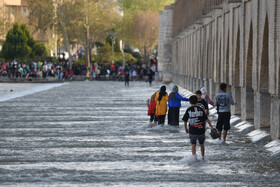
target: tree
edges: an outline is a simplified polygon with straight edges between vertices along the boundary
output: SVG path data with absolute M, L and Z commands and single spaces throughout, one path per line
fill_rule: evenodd
M 0 40 L 1 40 L 3 36 L 4 39 L 4 37 L 5 32 L 4 34 L 5 26 L 4 28 L 5 23 L 5 19 L 6 21 L 5 16 L 4 7 L 0 7 L 0 13 L 1 11 L 0 16 Z
M 47 56 L 47 52 L 46 48 L 44 44 L 36 43 L 34 47 L 34 54 L 36 57 L 40 57 Z
M 111 62 L 113 57 L 112 58 L 111 45 L 108 43 L 106 43 L 103 47 L 99 48 L 97 57 L 96 58 L 97 61 L 102 64 L 106 64 Z
M 75 32 L 73 32 L 76 26 L 80 13 L 79 8 L 81 5 L 81 1 L 71 0 L 27 0 L 29 7 L 30 14 L 29 15 L 30 24 L 32 24 L 37 31 L 50 32 L 57 29 L 58 35 L 62 35 L 66 50 L 70 55 L 69 59 L 70 67 L 71 69 L 73 62 L 73 60 L 70 49 L 70 44 L 75 38 Z
M 119 51 L 114 53 L 114 57 L 112 54 L 112 47 L 109 42 L 106 42 L 106 44 L 100 48 L 99 47 L 98 54 L 98 55 L 96 59 L 99 63 L 104 64 L 110 64 L 112 60 L 113 58 L 115 62 L 121 62 L 123 57 L 122 58 L 122 53 Z M 137 61 L 137 60 L 133 55 L 129 53 L 125 53 L 126 59 L 126 63 L 136 63 Z
M 122 39 L 126 42 L 139 49 L 142 53 L 144 62 L 147 63 L 148 61 L 148 57 L 152 50 L 157 44 L 158 28 L 158 11 L 164 10 L 164 6 L 168 5 L 174 2 L 174 0 L 144 0 L 146 1 L 140 0 L 119 0 L 121 8 L 124 14 L 124 15 L 120 23 L 119 31 Z
M 3 45 L 2 54 L 2 55 L 6 60 L 21 59 L 28 57 L 32 51 L 32 49 L 28 44 L 28 39 L 25 32 L 20 25 L 16 23 L 10 31 L 8 31 L 6 38 L 6 40 Z
M 31 49 L 31 53 L 30 51 L 29 57 L 34 58 L 35 56 L 36 45 L 36 41 L 31 36 L 30 32 L 26 24 L 22 24 L 21 26 L 20 24 L 20 28 L 25 36 L 27 40 L 27 44 Z
M 40 57 L 46 55 L 46 49 L 44 45 L 40 44 L 39 44 L 31 37 L 30 32 L 26 24 L 22 24 L 20 25 L 16 22 L 13 27 L 7 34 L 5 43 L 3 44 L 2 55 L 6 60 L 10 60 L 17 59 L 23 60 L 25 58 L 29 58 Z
M 117 52 L 121 52 L 120 47 L 119 39 L 120 38 L 116 37 L 114 43 L 114 52 L 119 53 Z M 112 38 L 109 36 L 108 35 L 106 39 L 106 43 L 107 43 L 112 46 Z
M 138 47 L 142 54 L 144 63 L 147 64 L 149 60 L 149 56 L 153 51 L 153 50 L 157 44 L 158 40 L 158 13 L 149 11 L 144 13 L 143 12 L 139 12 L 135 21 L 132 27 L 133 35 L 132 33 L 133 38 L 131 41 L 134 45 Z
M 92 44 L 97 41 L 104 40 L 106 35 L 106 31 L 114 27 L 114 20 L 118 17 L 117 14 L 117 4 L 115 1 L 111 0 L 84 0 L 84 6 L 82 6 L 81 14 L 82 18 L 80 19 L 80 23 L 84 28 L 85 38 L 84 36 L 85 42 L 86 61 L 88 65 L 89 67 L 90 65 Z
M 86 50 L 86 58 L 89 65 L 90 59 L 90 54 L 91 48 L 93 43 L 97 41 L 101 38 L 104 40 L 106 35 L 105 31 L 113 27 L 112 24 L 117 12 L 116 6 L 118 6 L 114 0 L 44 0 L 28 0 L 29 5 L 30 9 L 30 13 L 29 17 L 32 23 L 38 31 L 44 31 L 54 32 L 56 29 L 58 34 L 59 35 L 63 36 L 64 46 L 65 44 L 66 50 L 70 55 L 70 43 L 79 42 L 83 42 Z M 72 60 L 74 59 L 70 58 L 70 65 L 72 66 Z
M 150 10 L 154 12 L 162 11 L 164 8 L 164 6 L 174 3 L 174 0 L 144 0 L 146 1 L 140 0 L 119 0 L 122 10 L 126 12 L 134 13 L 138 13 L 139 11 L 144 12 L 148 10 Z

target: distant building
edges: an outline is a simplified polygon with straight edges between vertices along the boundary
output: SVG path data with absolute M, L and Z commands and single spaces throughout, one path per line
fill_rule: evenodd
M 27 23 L 28 25 L 28 14 L 29 16 L 28 5 L 27 0 L 0 0 L 0 51 L 2 47 L 1 47 L 5 39 L 6 35 L 8 31 L 13 25 L 16 22 L 23 23 Z M 29 28 L 34 39 L 40 42 L 47 42 L 47 38 L 41 34 L 40 34 L 33 32 L 32 33 L 32 29 L 29 25 Z
M 28 14 L 27 3 L 21 0 L 0 0 L 0 13 L 1 11 L 0 18 L 0 23 L 1 27 L 0 36 L 0 45 L 2 44 L 5 38 L 7 32 L 16 21 L 21 22 L 27 22 L 28 19 L 27 18 Z

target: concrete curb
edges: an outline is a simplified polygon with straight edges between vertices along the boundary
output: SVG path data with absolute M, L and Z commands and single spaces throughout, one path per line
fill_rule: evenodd
M 247 134 L 247 135 L 251 140 L 254 143 L 261 143 L 265 142 L 266 143 L 271 140 L 270 136 L 271 135 L 266 132 L 262 130 L 258 129 L 256 130 L 255 130 Z
M 280 157 L 280 140 L 275 140 L 265 145 L 265 148 L 272 153 L 272 156 L 276 157 Z
M 238 130 L 238 132 L 245 134 L 247 134 L 253 131 L 254 130 L 254 126 L 251 124 L 245 121 L 243 121 L 239 123 L 234 127 Z

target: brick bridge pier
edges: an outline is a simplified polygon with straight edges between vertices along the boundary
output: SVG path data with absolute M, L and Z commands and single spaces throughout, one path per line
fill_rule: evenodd
M 159 28 L 159 64 L 160 78 L 165 82 L 172 82 L 180 85 L 192 91 L 199 89 L 205 85 L 212 100 L 219 89 L 219 84 L 223 82 L 227 83 L 236 103 L 231 112 L 236 115 L 241 115 L 242 120 L 253 121 L 256 130 L 264 128 L 269 129 L 272 141 L 280 138 L 280 28 L 280 0 L 205 0 L 201 1 L 193 0 L 176 0 L 176 2 L 170 6 L 166 7 L 164 11 L 160 13 Z

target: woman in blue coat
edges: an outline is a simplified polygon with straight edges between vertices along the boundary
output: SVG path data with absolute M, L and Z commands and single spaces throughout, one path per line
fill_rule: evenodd
M 187 98 L 182 97 L 178 92 L 178 86 L 174 85 L 172 91 L 169 95 L 169 99 L 168 106 L 169 107 L 168 114 L 168 124 L 170 125 L 179 126 L 179 113 L 181 105 L 181 101 L 189 101 L 189 99 Z

